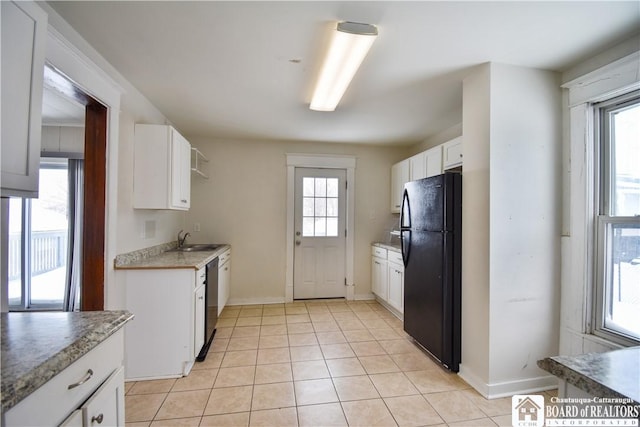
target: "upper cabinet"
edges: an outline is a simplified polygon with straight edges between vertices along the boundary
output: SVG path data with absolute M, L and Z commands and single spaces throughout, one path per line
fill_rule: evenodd
M 462 165 L 463 158 L 463 154 L 462 137 L 459 137 L 452 140 L 442 144 L 443 170 L 446 170 L 457 167 Z
M 39 160 L 40 156 L 43 80 L 47 23 L 47 14 L 33 2 L 1 1 L 1 7 L 1 105 L 1 135 L 2 147 L 1 174 L 2 196 L 38 197 Z
M 410 181 L 410 159 L 407 159 L 393 165 L 391 171 L 391 213 L 399 213 L 401 208 L 404 186 L 405 183 Z
M 191 170 L 191 146 L 187 140 L 171 126 L 163 125 L 156 125 L 136 124 L 135 129 L 134 176 L 134 208 L 143 209 L 165 209 L 188 210 L 190 206 Z
M 462 136 L 415 155 L 393 165 L 391 169 L 391 213 L 400 213 L 405 183 L 412 181 L 442 174 L 446 170 L 462 166 Z

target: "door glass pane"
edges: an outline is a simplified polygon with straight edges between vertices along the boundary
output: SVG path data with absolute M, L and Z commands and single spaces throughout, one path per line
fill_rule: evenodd
M 612 143 L 611 175 L 612 185 L 611 204 L 612 216 L 635 216 L 640 215 L 640 103 L 611 113 L 611 137 Z
M 313 197 L 304 197 L 303 200 L 303 216 L 307 217 L 308 216 L 314 216 L 314 212 L 315 200 Z
M 326 236 L 326 218 L 316 218 L 315 221 L 315 236 Z
M 326 195 L 326 185 L 327 179 L 325 178 L 315 178 L 315 196 L 318 197 L 325 197 Z
M 313 237 L 315 233 L 314 232 L 314 218 L 312 217 L 304 217 L 303 220 L 303 236 L 306 237 Z
M 302 204 L 303 226 L 303 236 L 308 237 L 337 237 L 339 204 L 338 194 L 339 190 L 339 178 L 308 177 L 303 177 L 303 199 Z
M 306 197 L 313 197 L 315 193 L 314 190 L 315 186 L 315 182 L 314 178 L 309 177 L 305 177 L 304 179 L 303 177 L 303 196 Z
M 328 198 L 326 201 L 327 206 L 326 208 L 327 216 L 330 217 L 337 217 L 338 215 L 338 199 L 336 198 Z
M 327 236 L 334 236 L 334 237 L 338 235 L 338 218 L 327 218 L 326 221 L 326 232 Z
M 66 277 L 68 225 L 68 180 L 66 163 L 64 167 L 40 168 L 39 199 L 31 199 L 31 232 L 29 237 L 31 282 L 30 305 L 40 305 L 55 306 L 61 308 L 63 303 Z
M 22 291 L 22 269 L 21 265 L 22 261 L 22 253 L 23 249 L 22 244 L 21 231 L 23 227 L 22 222 L 22 206 L 23 200 L 20 198 L 9 198 L 9 236 L 8 259 L 8 279 L 9 283 L 8 292 L 9 306 L 22 305 L 21 301 Z
M 607 229 L 607 238 L 610 243 L 610 262 L 606 271 L 605 300 L 606 306 L 604 324 L 606 328 L 623 332 L 640 339 L 640 322 L 638 322 L 638 312 L 640 312 L 640 225 L 634 224 L 608 224 Z
M 336 178 L 328 178 L 327 181 L 327 194 L 326 192 L 327 197 L 338 197 L 338 179 Z

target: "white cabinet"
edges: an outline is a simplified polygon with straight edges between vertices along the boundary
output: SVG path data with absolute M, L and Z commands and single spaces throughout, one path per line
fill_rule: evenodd
M 401 253 L 394 250 L 389 250 L 374 245 L 372 248 L 372 261 L 371 281 L 372 291 L 380 302 L 400 315 L 403 313 L 404 303 L 404 269 Z
M 8 411 L 3 414 L 2 425 L 9 427 L 14 426 L 49 425 L 82 426 L 98 426 L 97 420 L 102 413 L 102 425 L 115 426 L 124 426 L 124 379 L 122 363 L 124 350 L 123 339 L 124 330 L 120 329 L 104 341 L 62 371 Z M 90 423 L 95 416 L 96 422 Z
M 110 426 L 124 426 L 124 372 L 123 367 L 120 367 L 100 387 L 82 406 L 82 412 L 83 426 L 87 427 L 99 425 Z
M 129 380 L 180 377 L 189 373 L 195 359 L 195 315 L 197 289 L 196 270 L 186 268 L 182 269 L 154 269 L 124 270 L 123 284 L 126 300 L 126 309 L 135 315 L 135 319 L 127 327 L 125 337 L 126 352 L 125 357 L 126 378 Z
M 387 276 L 388 274 L 388 296 L 387 301 L 390 305 L 401 313 L 403 313 L 404 301 L 404 267 L 401 254 L 393 251 L 388 251 Z
M 1 1 L 0 5 L 1 21 L 1 59 L 0 63 L 1 87 L 1 176 L 2 196 L 38 197 L 39 162 L 41 139 L 41 127 L 43 80 L 47 23 L 47 14 L 33 2 Z
M 205 312 L 206 308 L 205 295 L 206 286 L 200 285 L 194 292 L 194 351 L 193 355 L 194 359 L 197 357 L 205 341 Z
M 165 209 L 188 210 L 190 206 L 191 172 L 191 147 L 188 141 L 171 126 L 136 124 L 135 129 L 134 172 L 134 208 L 143 209 Z
M 404 184 L 410 181 L 410 163 L 409 158 L 393 165 L 391 171 L 391 213 L 399 213 L 401 208 L 402 200 L 404 189 Z
M 387 256 L 387 251 L 388 250 L 374 246 L 372 248 L 372 267 L 371 274 L 372 292 L 376 295 L 386 301 L 388 295 Z
M 45 156 L 49 153 L 65 153 L 80 154 L 84 153 L 84 143 L 85 127 L 59 126 L 42 126 L 41 151 Z
M 457 167 L 462 165 L 463 159 L 463 143 L 462 136 L 454 139 L 443 144 L 442 145 L 443 166 L 442 169 L 446 170 Z
M 218 315 L 221 313 L 228 301 L 230 293 L 231 281 L 231 250 L 229 249 L 219 256 L 218 267 Z
M 409 181 L 412 181 L 438 175 L 442 173 L 442 150 L 440 146 L 438 146 L 417 154 L 409 158 L 410 166 L 410 177 Z

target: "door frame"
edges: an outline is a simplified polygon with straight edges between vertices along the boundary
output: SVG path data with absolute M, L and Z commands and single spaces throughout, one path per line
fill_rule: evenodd
M 355 295 L 354 270 L 354 243 L 355 183 L 355 176 L 356 158 L 353 156 L 286 153 L 287 173 L 287 216 L 286 239 L 286 269 L 285 292 L 285 302 L 293 302 L 294 268 L 294 247 L 295 233 L 294 229 L 295 217 L 295 168 L 310 168 L 341 169 L 346 170 L 347 180 L 346 203 L 346 225 L 347 235 L 345 245 L 345 261 L 346 289 L 345 295 L 347 300 L 353 300 Z
M 75 46 L 86 46 L 86 42 L 74 33 L 69 34 L 76 37 L 71 42 L 53 26 L 58 23 L 56 14 L 50 14 L 47 35 L 47 44 L 45 56 L 45 61 L 72 81 L 85 93 L 107 107 L 106 150 L 106 163 L 104 219 L 104 256 L 101 268 L 104 279 L 103 300 L 102 308 L 98 307 L 86 307 L 90 309 L 116 309 L 122 307 L 122 303 L 115 291 L 115 272 L 112 261 L 116 256 L 118 184 L 118 144 L 120 105 L 121 95 L 124 91 L 120 85 L 116 82 L 94 62 Z

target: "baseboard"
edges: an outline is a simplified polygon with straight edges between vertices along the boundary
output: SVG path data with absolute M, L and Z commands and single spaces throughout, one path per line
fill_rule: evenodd
M 517 394 L 527 394 L 549 390 L 558 389 L 558 378 L 552 375 L 547 375 L 510 381 L 507 381 L 488 384 L 482 380 L 461 363 L 458 375 L 482 395 L 488 399 L 492 399 L 511 396 Z
M 366 293 L 364 294 L 355 294 L 354 296 L 354 300 L 375 300 L 375 295 L 372 293 Z
M 284 303 L 285 301 L 284 297 L 266 297 L 262 298 L 230 298 L 227 303 L 228 306 L 246 305 L 269 304 L 277 304 Z

